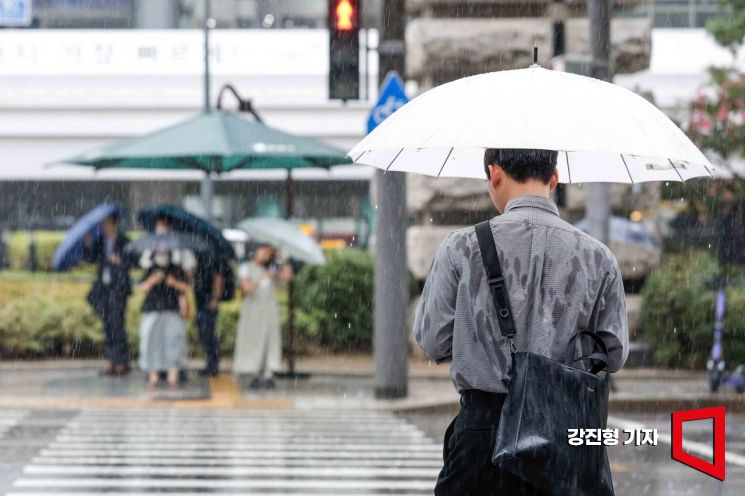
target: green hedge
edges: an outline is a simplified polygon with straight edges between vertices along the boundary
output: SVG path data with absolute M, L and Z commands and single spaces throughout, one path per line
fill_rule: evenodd
M 39 271 L 51 271 L 54 252 L 65 236 L 65 231 L 34 231 L 34 239 L 36 247 L 36 257 Z M 29 257 L 30 233 L 26 231 L 16 231 L 11 233 L 7 241 L 7 252 L 9 267 L 13 270 L 25 270 L 29 268 Z
M 372 306 L 373 284 L 373 260 L 367 252 L 355 249 L 326 252 L 327 264 L 323 266 L 307 266 L 298 276 L 296 282 L 296 325 L 306 337 L 323 347 L 334 351 L 369 350 L 372 346 Z
M 100 322 L 86 302 L 86 294 L 91 286 L 92 271 L 57 274 L 0 271 L 0 358 L 53 356 L 58 357 L 97 357 L 102 355 L 103 339 Z M 322 267 L 306 266 L 295 281 L 297 345 L 310 345 L 335 350 L 366 350 L 371 348 L 372 324 L 371 311 L 372 293 L 372 260 L 366 252 L 354 249 L 327 253 L 329 263 Z M 217 327 L 222 356 L 232 356 L 241 302 L 237 300 L 221 304 Z M 129 299 L 127 313 L 127 333 L 133 351 L 138 350 L 138 328 L 142 295 L 136 293 Z M 202 353 L 193 319 L 188 328 L 189 353 L 198 358 Z M 286 291 L 280 290 L 278 294 L 284 331 L 286 334 Z
M 709 356 L 713 337 L 715 291 L 706 286 L 706 282 L 718 274 L 717 264 L 713 257 L 705 252 L 690 252 L 665 257 L 661 265 L 648 279 L 642 292 L 641 324 L 644 337 L 653 346 L 655 360 L 658 365 L 670 367 L 703 368 Z M 745 287 L 729 287 L 726 311 L 724 346 L 726 362 L 733 365 L 745 362 Z
M 89 278 L 47 274 L 29 276 L 16 273 L 0 275 L 0 358 L 57 357 L 97 357 L 102 355 L 104 338 L 100 321 L 88 305 L 86 298 L 91 283 Z M 231 354 L 240 306 L 238 301 L 223 303 L 217 325 L 222 353 Z M 133 351 L 138 349 L 139 337 L 138 328 L 142 295 L 136 293 L 128 301 L 126 320 L 128 338 Z M 188 325 L 188 338 L 190 354 L 200 356 L 198 336 L 193 321 Z

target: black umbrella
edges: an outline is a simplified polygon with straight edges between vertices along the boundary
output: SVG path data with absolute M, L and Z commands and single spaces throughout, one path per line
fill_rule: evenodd
M 175 232 L 155 234 L 142 237 L 129 243 L 125 247 L 125 253 L 142 253 L 148 250 L 155 252 L 169 252 L 179 250 L 189 250 L 195 253 L 209 251 L 211 247 L 205 240 L 197 236 Z
M 138 214 L 138 220 L 146 230 L 153 232 L 158 218 L 167 218 L 175 231 L 191 235 L 191 237 L 200 238 L 206 240 L 220 256 L 227 260 L 233 259 L 235 256 L 232 244 L 222 235 L 221 231 L 205 220 L 181 208 L 171 205 L 161 205 L 142 209 Z

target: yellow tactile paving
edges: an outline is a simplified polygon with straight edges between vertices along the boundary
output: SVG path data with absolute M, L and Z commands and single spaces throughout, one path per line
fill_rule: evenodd
M 248 409 L 294 409 L 294 399 L 287 397 L 277 397 L 249 399 L 245 398 L 233 377 L 229 375 L 221 375 L 215 378 L 210 379 L 211 397 L 207 399 L 193 400 L 155 400 L 147 398 L 124 398 L 102 397 L 71 398 L 59 397 L 0 397 L 0 408 L 59 409 L 104 408 L 164 408 L 187 409 L 225 408 Z

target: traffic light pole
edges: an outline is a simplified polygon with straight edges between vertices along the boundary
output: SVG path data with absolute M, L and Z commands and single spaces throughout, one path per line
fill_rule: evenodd
M 374 329 L 375 395 L 379 398 L 404 398 L 408 392 L 408 330 L 406 324 L 406 316 L 408 304 L 408 270 L 406 260 L 406 230 L 407 224 L 405 175 L 400 172 L 377 172 L 375 177 L 376 189 L 377 219 L 374 278 Z M 383 0 L 383 24 L 380 29 L 379 58 L 379 78 L 381 83 L 389 71 L 396 71 L 403 76 L 405 72 L 404 62 L 405 48 L 404 44 L 405 0 Z
M 590 28 L 591 76 L 601 80 L 608 81 L 612 79 L 611 63 L 610 34 L 611 0 L 588 0 L 587 7 Z M 610 203 L 611 187 L 610 183 L 592 183 L 587 186 L 586 201 L 586 211 L 588 234 L 605 244 L 609 244 Z

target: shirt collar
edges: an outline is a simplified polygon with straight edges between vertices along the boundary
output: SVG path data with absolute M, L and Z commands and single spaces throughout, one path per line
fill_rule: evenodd
M 555 203 L 549 198 L 538 196 L 524 195 L 526 196 L 518 196 L 511 199 L 507 204 L 504 213 L 506 213 L 519 208 L 531 208 L 543 210 L 559 217 L 559 210 Z

